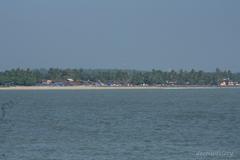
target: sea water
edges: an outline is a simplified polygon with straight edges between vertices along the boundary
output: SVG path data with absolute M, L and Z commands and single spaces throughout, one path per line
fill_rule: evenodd
M 163 159 L 170 160 L 235 160 L 240 159 L 240 89 L 209 89 L 149 90 L 89 90 L 67 91 L 0 91 L 0 160 L 159 160 Z

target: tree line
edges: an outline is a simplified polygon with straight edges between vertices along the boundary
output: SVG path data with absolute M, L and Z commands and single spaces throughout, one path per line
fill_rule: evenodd
M 145 84 L 153 85 L 162 84 L 166 84 L 173 83 L 177 85 L 217 85 L 222 80 L 226 78 L 236 82 L 240 82 L 240 73 L 233 73 L 229 70 L 221 70 L 217 68 L 215 72 L 205 72 L 201 70 L 195 70 L 193 69 L 189 71 L 185 70 L 174 70 L 168 71 L 156 70 L 154 69 L 150 71 L 129 70 L 115 69 L 61 69 L 57 68 L 43 69 L 22 69 L 18 68 L 0 72 L 0 85 L 19 85 L 28 86 L 35 85 L 42 82 L 42 80 L 52 80 L 57 82 L 64 81 L 69 78 L 73 79 L 76 81 L 86 81 L 107 83 L 130 84 L 136 85 Z

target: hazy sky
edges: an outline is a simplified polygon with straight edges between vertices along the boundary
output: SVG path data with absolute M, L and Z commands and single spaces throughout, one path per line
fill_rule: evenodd
M 0 3 L 0 70 L 17 67 L 46 68 L 52 67 L 75 68 L 119 68 L 142 69 L 146 70 L 154 68 L 166 70 L 171 69 L 188 69 L 193 68 L 213 71 L 217 67 L 224 69 L 230 69 L 234 71 L 240 71 L 240 0 L 63 0 L 2 0 Z

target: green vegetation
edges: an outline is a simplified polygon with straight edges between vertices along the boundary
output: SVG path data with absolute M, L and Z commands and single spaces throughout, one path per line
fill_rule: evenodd
M 63 69 L 52 68 L 48 69 L 33 69 L 35 70 L 27 69 L 14 69 L 0 72 L 0 85 L 19 85 L 28 86 L 35 85 L 39 83 L 43 80 L 47 80 L 47 79 L 55 81 L 64 81 L 68 78 L 72 78 L 76 81 L 85 81 L 109 83 L 115 83 L 124 85 L 129 84 L 137 85 L 144 84 L 154 85 L 161 84 L 168 84 L 173 83 L 179 85 L 218 85 L 219 81 L 225 78 L 229 78 L 233 81 L 240 82 L 240 73 L 233 73 L 230 71 L 222 71 L 218 69 L 214 72 L 197 71 L 193 69 L 190 71 L 186 71 L 182 70 L 176 71 L 173 70 L 168 72 L 159 70 L 145 71 L 128 70 L 108 69 Z

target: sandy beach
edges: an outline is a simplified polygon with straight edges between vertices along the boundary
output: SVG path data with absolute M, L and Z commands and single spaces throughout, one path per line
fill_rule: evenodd
M 138 89 L 214 89 L 219 88 L 221 87 L 211 86 L 193 86 L 185 87 L 180 86 L 176 87 L 163 87 L 151 86 L 143 87 L 139 86 L 131 87 L 107 87 L 89 86 L 53 86 L 14 86 L 12 87 L 0 87 L 0 90 L 121 90 Z

